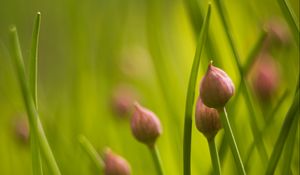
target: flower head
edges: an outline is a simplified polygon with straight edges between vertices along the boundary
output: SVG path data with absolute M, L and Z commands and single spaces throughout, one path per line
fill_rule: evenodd
M 155 114 L 149 110 L 143 107 L 136 102 L 134 105 L 134 110 L 133 115 L 131 119 L 131 129 L 133 134 L 137 140 L 149 146 L 154 146 L 155 142 L 159 135 L 160 136 L 162 132 L 162 128 L 159 120 Z
M 118 155 L 114 153 L 109 149 L 107 149 L 104 154 L 104 171 L 105 175 L 130 175 L 131 173 L 130 165 L 128 163 L 125 159 Z
M 201 99 L 206 106 L 213 108 L 223 108 L 230 98 L 233 96 L 234 92 L 234 85 L 232 81 L 228 75 L 222 70 L 218 68 L 213 66 L 211 62 L 205 75 L 202 80 L 200 90 L 200 95 Z

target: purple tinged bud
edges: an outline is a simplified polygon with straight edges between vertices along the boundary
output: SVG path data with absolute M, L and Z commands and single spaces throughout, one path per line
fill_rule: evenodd
M 214 109 L 215 108 L 210 108 L 204 105 L 200 98 L 198 98 L 195 114 L 195 121 L 197 129 L 209 140 L 213 139 L 217 133 L 221 128 L 221 124 L 220 117 L 218 110 Z
M 157 138 L 161 135 L 162 131 L 161 123 L 155 114 L 149 110 L 143 107 L 136 102 L 134 105 L 134 110 L 133 115 L 131 119 L 131 129 L 134 136 L 137 140 L 151 147 L 155 144 Z
M 131 173 L 130 165 L 129 164 L 125 159 L 118 155 L 114 153 L 109 149 L 107 149 L 104 154 L 104 171 L 105 175 L 130 175 Z
M 218 68 L 213 66 L 211 62 L 205 75 L 202 80 L 200 90 L 200 95 L 201 99 L 205 105 L 211 108 L 223 108 L 225 105 L 233 95 L 234 93 L 234 85 L 232 81 L 228 75 L 222 70 Z

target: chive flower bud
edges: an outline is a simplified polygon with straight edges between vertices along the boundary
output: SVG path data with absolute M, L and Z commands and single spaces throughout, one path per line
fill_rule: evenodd
M 131 129 L 134 136 L 137 140 L 149 146 L 150 147 L 154 146 L 156 139 L 160 136 L 162 132 L 162 128 L 159 120 L 155 114 L 149 110 L 143 107 L 139 104 L 136 102 L 134 105 L 134 110 L 133 115 L 131 119 Z
M 202 80 L 200 87 L 200 95 L 201 99 L 206 106 L 212 108 L 223 108 L 230 98 L 233 96 L 234 92 L 234 85 L 232 81 L 228 75 L 222 70 L 218 68 L 213 66 L 211 62 L 205 75 Z
M 221 128 L 221 124 L 220 117 L 218 110 L 214 109 L 215 108 L 210 108 L 204 105 L 201 99 L 202 98 L 198 98 L 195 114 L 195 121 L 197 129 L 209 140 L 213 139 L 217 133 Z
M 260 100 L 268 102 L 271 98 L 275 93 L 278 87 L 280 78 L 279 77 L 279 73 L 278 66 L 272 57 L 267 54 L 262 54 L 264 55 L 261 55 L 254 68 L 254 76 L 252 82 L 254 91 Z
M 107 149 L 104 154 L 104 174 L 107 175 L 130 175 L 131 173 L 130 165 L 129 164 L 125 159 L 118 155 L 114 153 L 109 149 Z

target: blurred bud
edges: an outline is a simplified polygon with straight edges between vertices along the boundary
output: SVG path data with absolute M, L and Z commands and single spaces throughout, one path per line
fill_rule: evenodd
M 262 101 L 266 101 L 270 100 L 272 96 L 275 92 L 278 87 L 279 83 L 279 70 L 277 65 L 275 61 L 270 55 L 266 54 L 262 54 L 257 61 L 258 62 L 254 65 L 252 84 L 253 82 L 253 88 L 256 94 Z
M 28 118 L 21 116 L 23 117 L 16 117 L 13 122 L 13 128 L 15 137 L 16 135 L 17 140 L 24 144 L 27 144 L 29 141 L 29 134 L 30 136 L 29 125 L 27 119 Z
M 129 86 L 123 85 L 119 85 L 114 91 L 112 96 L 112 100 L 111 103 L 113 111 L 116 112 L 117 115 L 121 117 L 127 116 L 131 110 L 133 106 L 133 102 L 135 101 L 137 96 L 134 92 Z
M 130 175 L 131 173 L 130 165 L 129 164 L 125 159 L 118 155 L 114 153 L 109 149 L 107 149 L 104 154 L 104 171 L 105 175 Z
M 223 108 L 230 98 L 233 96 L 234 92 L 234 85 L 232 81 L 228 75 L 222 70 L 218 68 L 213 66 L 211 62 L 205 75 L 202 80 L 200 87 L 200 95 L 201 99 L 205 105 L 211 108 Z
M 207 139 L 210 140 L 214 138 L 217 133 L 221 128 L 221 123 L 219 114 L 218 110 L 214 109 L 215 108 L 210 108 L 204 105 L 200 98 L 198 98 L 195 115 L 195 121 L 197 129 L 204 134 Z
M 265 28 L 267 32 L 267 36 L 265 40 L 264 47 L 264 49 L 268 50 L 273 47 L 287 46 L 290 43 L 291 39 L 289 31 L 285 24 L 279 20 L 274 20 L 274 19 L 269 21 L 265 24 Z
M 161 125 L 159 120 L 155 114 L 147 109 L 141 106 L 136 102 L 134 105 L 134 110 L 133 115 L 131 119 L 131 129 L 133 134 L 137 140 L 151 147 L 155 144 L 157 138 L 161 135 L 162 131 Z

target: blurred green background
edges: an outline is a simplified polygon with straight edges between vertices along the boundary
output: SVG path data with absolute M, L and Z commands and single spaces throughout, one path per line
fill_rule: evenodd
M 131 134 L 129 120 L 131 115 L 119 109 L 122 100 L 136 100 L 156 113 L 163 125 L 163 133 L 157 142 L 167 175 L 182 175 L 182 152 L 185 99 L 189 75 L 194 55 L 196 39 L 202 20 L 200 16 L 206 13 L 208 1 L 160 0 L 56 0 L 49 1 L 27 0 L 0 0 L 0 174 L 5 175 L 31 174 L 31 161 L 30 146 L 26 136 L 26 113 L 15 71 L 9 55 L 8 28 L 12 23 L 17 26 L 26 67 L 28 67 L 28 59 L 34 20 L 37 10 L 42 13 L 39 49 L 38 99 L 40 116 L 51 147 L 62 173 L 67 175 L 84 174 L 101 174 L 80 147 L 77 139 L 79 134 L 84 134 L 100 153 L 107 146 L 129 161 L 134 175 L 153 175 L 155 171 L 151 156 L 146 147 L 135 140 Z M 289 43 L 281 45 L 272 50 L 270 54 L 279 66 L 280 77 L 276 91 L 267 103 L 261 101 L 253 94 L 257 116 L 250 112 L 243 95 L 235 96 L 228 105 L 229 115 L 241 154 L 244 161 L 253 139 L 253 135 L 250 126 L 250 118 L 255 117 L 261 130 L 264 128 L 265 117 L 273 111 L 282 95 L 287 91 L 287 95 L 268 124 L 269 126 L 262 135 L 269 157 L 281 127 L 282 122 L 291 102 L 296 85 L 299 68 L 299 49 L 288 29 Z M 280 21 L 283 27 L 288 28 L 277 2 L 273 0 L 255 0 L 251 1 L 227 0 L 222 2 L 229 13 L 230 26 L 243 66 L 247 61 L 247 57 L 258 39 L 265 24 L 271 20 Z M 238 87 L 241 80 L 228 42 L 213 0 L 212 3 L 212 18 L 209 29 L 209 41 L 213 47 L 211 53 L 206 46 L 202 55 L 198 83 L 203 75 L 210 60 L 214 60 L 214 65 L 225 70 Z M 211 162 L 206 138 L 193 125 L 192 142 L 192 174 L 211 174 Z M 267 163 L 261 160 L 258 153 L 255 149 L 249 160 L 249 174 L 262 174 Z M 224 174 L 237 174 L 231 152 L 228 148 L 221 163 Z M 299 174 L 299 126 L 291 164 L 291 174 Z M 299 0 L 290 0 L 293 9 L 299 18 Z M 222 130 L 217 136 L 217 145 L 220 147 L 223 134 Z M 284 160 L 280 160 L 276 173 L 280 175 Z M 197 12 L 191 19 L 190 13 Z M 49 175 L 47 167 L 44 173 Z

